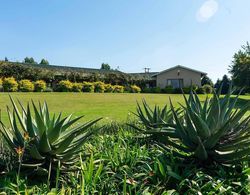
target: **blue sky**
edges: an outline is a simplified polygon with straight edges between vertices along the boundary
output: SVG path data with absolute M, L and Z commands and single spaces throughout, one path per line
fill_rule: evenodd
M 99 68 L 102 62 L 108 63 L 114 68 L 119 67 L 121 71 L 130 72 L 142 72 L 144 67 L 150 67 L 152 71 L 160 71 L 179 64 L 206 72 L 214 80 L 226 73 L 234 54 L 246 41 L 250 41 L 250 0 L 244 0 L 135 0 L 65 0 L 43 0 L 39 1 L 29 0 L 1 1 L 0 23 L 1 27 L 0 34 L 0 58 L 7 56 L 9 60 L 22 61 L 25 56 L 32 56 L 38 61 L 44 57 L 52 64 Z

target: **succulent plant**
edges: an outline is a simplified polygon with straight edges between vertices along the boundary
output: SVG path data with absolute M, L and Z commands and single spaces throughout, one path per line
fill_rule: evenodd
M 59 160 L 61 165 L 65 167 L 72 164 L 76 160 L 79 155 L 79 153 L 82 149 L 82 146 L 99 128 L 91 128 L 94 124 L 100 120 L 101 118 L 82 124 L 75 124 L 82 116 L 72 119 L 72 115 L 63 118 L 61 112 L 57 117 L 55 114 L 51 118 L 46 102 L 42 105 L 36 106 L 32 100 L 34 115 L 33 117 L 32 114 L 29 103 L 26 109 L 24 107 L 18 100 L 21 111 L 10 96 L 13 108 L 12 112 L 8 106 L 7 110 L 11 127 L 7 128 L 1 121 L 1 132 L 10 149 L 19 154 L 23 152 L 23 160 L 22 164 L 31 167 L 44 166 L 48 166 L 48 164 L 57 165 Z
M 211 98 L 207 97 L 203 103 L 196 93 L 191 92 L 188 99 L 183 95 L 185 101 L 185 105 L 181 105 L 183 112 L 180 116 L 179 111 L 175 109 L 171 101 L 170 100 L 170 105 L 174 119 L 173 125 L 166 124 L 164 128 L 168 130 L 162 132 L 153 130 L 145 131 L 149 134 L 154 135 L 157 133 L 158 137 L 163 137 L 160 141 L 156 139 L 155 141 L 165 149 L 182 158 L 194 158 L 201 162 L 207 162 L 216 161 L 225 164 L 231 164 L 238 163 L 244 160 L 249 160 L 250 156 L 250 116 L 246 114 L 250 109 L 250 102 L 238 109 L 236 105 L 239 97 L 232 97 L 233 92 L 230 87 L 229 93 L 221 97 L 219 89 L 218 93 L 214 92 Z M 148 121 L 144 120 L 143 123 L 148 126 Z

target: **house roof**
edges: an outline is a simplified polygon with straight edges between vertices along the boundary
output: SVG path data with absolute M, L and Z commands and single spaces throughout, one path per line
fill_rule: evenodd
M 200 73 L 203 75 L 206 75 L 207 73 L 201 71 L 186 67 L 181 65 L 177 65 L 177 66 L 172 67 L 163 71 L 157 73 L 151 76 L 154 77 L 165 72 L 167 72 L 174 69 L 179 68 L 185 69 L 191 71 L 195 72 Z

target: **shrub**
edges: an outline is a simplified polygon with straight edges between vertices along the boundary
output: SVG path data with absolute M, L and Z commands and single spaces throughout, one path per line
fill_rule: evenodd
M 180 88 L 174 88 L 173 93 L 176 94 L 182 94 L 182 89 Z
M 83 84 L 81 83 L 73 83 L 72 90 L 74 92 L 81 92 L 83 88 Z
M 82 149 L 82 145 L 99 129 L 95 128 L 89 128 L 92 126 L 101 119 L 101 118 L 79 125 L 75 125 L 82 117 L 82 116 L 72 119 L 71 115 L 62 119 L 61 114 L 57 117 L 51 117 L 46 101 L 42 107 L 39 103 L 38 108 L 33 102 L 34 116 L 32 116 L 30 107 L 28 106 L 26 110 L 20 102 L 21 111 L 19 109 L 11 97 L 13 112 L 8 109 L 9 119 L 11 124 L 11 128 L 6 128 L 3 124 L 0 131 L 9 147 L 15 154 L 18 149 L 18 154 L 22 156 L 22 163 L 31 168 L 36 169 L 39 167 L 47 168 L 51 165 L 52 170 L 56 169 L 58 165 L 58 161 L 60 161 L 61 167 L 62 170 L 73 164 L 74 160 L 79 157 L 79 153 Z
M 0 80 L 0 91 L 3 91 L 3 86 L 2 85 L 3 81 L 1 77 Z
M 18 90 L 18 84 L 15 79 L 14 77 L 7 77 L 9 78 L 4 78 L 2 85 L 4 90 L 4 91 L 9 92 L 14 92 Z
M 111 84 L 105 84 L 104 88 L 105 86 L 105 90 L 103 91 L 108 92 L 113 92 L 114 88 Z
M 45 87 L 47 88 L 43 91 L 46 92 L 53 92 L 53 89 L 50 87 Z
M 114 85 L 114 92 L 119 93 L 123 93 L 124 91 L 124 86 L 118 85 Z
M 26 79 L 19 81 L 19 86 L 18 84 L 19 91 L 24 92 L 30 92 L 34 91 L 34 84 L 29 80 Z
M 83 92 L 94 92 L 95 86 L 94 87 L 93 83 L 87 82 L 83 82 Z
M 36 92 L 40 92 L 45 91 L 46 87 L 46 82 L 42 80 L 37 80 L 37 82 L 36 80 L 34 84 L 35 90 Z
M 140 93 L 141 92 L 141 88 L 139 86 L 135 85 L 131 85 L 130 88 L 132 93 Z
M 212 86 L 211 86 L 207 84 L 202 86 L 203 93 L 207 94 L 211 94 L 213 91 L 213 90 Z
M 73 84 L 68 80 L 63 80 L 61 81 L 60 81 L 57 87 L 57 90 L 63 92 L 70 92 L 72 90 Z
M 151 92 L 154 93 L 161 93 L 161 88 L 159 87 L 155 87 L 151 89 Z
M 172 94 L 174 91 L 173 87 L 170 85 L 171 86 L 166 86 L 162 91 L 164 92 L 162 93 Z
M 142 91 L 144 93 L 152 93 L 152 88 L 143 88 Z
M 103 82 L 99 81 L 98 82 L 94 82 L 94 88 L 95 86 L 94 91 L 100 93 L 104 93 L 105 88 L 105 84 Z

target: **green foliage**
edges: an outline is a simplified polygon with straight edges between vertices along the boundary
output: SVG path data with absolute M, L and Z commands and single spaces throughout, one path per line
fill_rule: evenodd
M 101 118 L 82 124 L 76 125 L 76 122 L 83 117 L 82 116 L 72 119 L 71 115 L 64 118 L 60 115 L 56 116 L 55 115 L 51 118 L 46 102 L 41 107 L 40 103 L 38 107 L 32 102 L 34 111 L 34 116 L 32 116 L 29 104 L 26 109 L 19 101 L 19 105 L 21 108 L 21 112 L 18 108 L 15 102 L 11 99 L 13 110 L 12 112 L 8 107 L 7 111 L 9 115 L 10 127 L 9 129 L 1 122 L 2 127 L 1 132 L 5 141 L 13 152 L 18 152 L 18 155 L 23 155 L 22 165 L 28 167 L 35 169 L 39 166 L 47 168 L 51 166 L 55 168 L 60 160 L 61 168 L 62 169 L 73 164 L 78 157 L 78 153 L 82 150 L 82 145 L 99 129 L 95 128 L 89 129 Z
M 173 87 L 170 85 L 171 86 L 166 86 L 162 91 L 164 92 L 162 93 L 172 94 L 174 91 Z
M 135 85 L 131 85 L 130 88 L 132 93 L 140 93 L 141 92 L 141 88 L 139 86 Z
M 244 87 L 248 89 L 250 91 L 250 50 L 250 46 L 248 42 L 247 41 L 246 45 L 242 46 L 242 50 L 241 48 L 237 53 L 234 54 L 232 64 L 229 68 L 230 68 L 229 72 L 232 74 L 232 78 L 234 85 L 236 85 L 238 87 Z
M 203 93 L 206 94 L 211 94 L 213 91 L 213 87 L 210 85 L 206 84 L 202 86 Z
M 36 63 L 33 57 L 28 58 L 30 57 L 25 57 L 24 62 L 24 63 L 33 64 L 37 64 L 37 61 Z
M 104 93 L 105 92 L 109 92 L 109 93 L 113 92 L 114 88 L 111 84 L 105 84 L 104 88 L 105 87 Z
M 159 87 L 153 87 L 155 88 L 151 88 L 151 92 L 154 93 L 161 93 L 161 88 Z
M 71 82 L 68 80 L 63 80 L 59 82 L 57 88 L 58 91 L 65 92 L 70 92 L 71 91 L 73 86 L 72 82 Z
M 124 91 L 124 86 L 116 85 L 112 86 L 114 87 L 114 92 L 117 93 L 123 93 Z
M 101 65 L 101 69 L 106 70 L 110 70 L 111 68 L 109 64 L 103 63 Z
M 201 85 L 203 86 L 204 85 L 208 85 L 213 86 L 213 83 L 211 79 L 206 75 L 204 75 L 201 80 Z
M 16 78 L 10 77 L 6 78 L 4 78 L 3 81 L 2 85 L 5 92 L 14 92 L 18 90 L 18 84 L 16 80 L 14 79 Z
M 46 90 L 46 82 L 42 80 L 39 80 L 34 82 L 35 91 L 38 92 L 42 92 Z
M 94 91 L 100 93 L 104 93 L 105 88 L 105 84 L 103 82 L 99 81 L 97 82 L 92 83 L 94 84 Z
M 95 88 L 94 84 L 90 82 L 83 82 L 83 92 L 94 92 Z
M 40 63 L 40 64 L 45 65 L 49 65 L 49 64 L 48 60 L 44 59 L 42 59 Z
M 19 89 L 19 91 L 24 92 L 33 92 L 34 90 L 34 84 L 29 80 L 26 79 L 24 80 L 19 81 L 18 87 Z
M 74 92 L 81 92 L 83 88 L 83 84 L 81 83 L 73 83 L 72 90 Z

